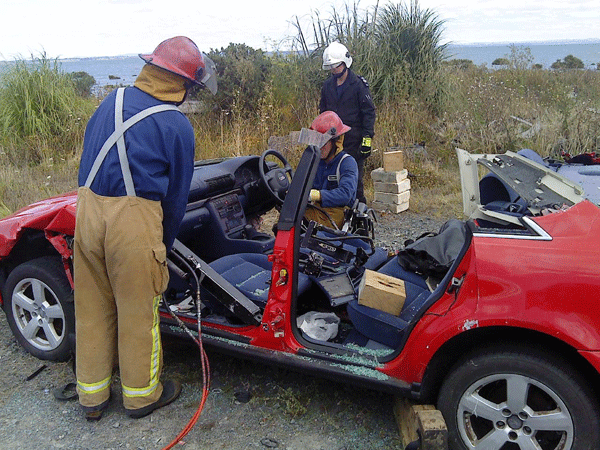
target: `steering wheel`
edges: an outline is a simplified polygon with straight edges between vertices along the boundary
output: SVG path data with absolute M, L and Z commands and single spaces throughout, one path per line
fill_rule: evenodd
M 280 204 L 283 204 L 287 191 L 289 188 L 293 174 L 293 169 L 282 154 L 275 150 L 269 149 L 262 153 L 259 160 L 259 172 L 261 179 L 264 183 L 272 197 Z M 272 155 L 283 164 L 283 168 L 279 167 L 269 170 L 266 160 L 266 157 Z

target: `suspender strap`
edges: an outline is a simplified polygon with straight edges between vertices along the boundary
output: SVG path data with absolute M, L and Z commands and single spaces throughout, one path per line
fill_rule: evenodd
M 122 173 L 127 196 L 136 196 L 134 185 L 127 157 L 124 136 L 124 131 L 118 138 L 116 144 Z M 115 130 L 119 129 L 123 123 L 123 112 L 124 92 L 124 88 L 119 88 L 117 92 L 115 104 Z
M 346 157 L 351 156 L 347 153 L 343 155 L 338 164 L 336 170 L 336 175 L 338 184 L 339 186 L 340 176 L 340 169 L 342 161 L 346 158 Z
M 154 106 L 141 111 L 136 114 L 123 123 L 123 110 L 124 88 L 118 88 L 115 103 L 115 130 L 108 138 L 103 145 L 94 162 L 84 185 L 89 188 L 107 155 L 110 149 L 116 144 L 127 195 L 132 196 L 136 195 L 129 165 L 127 158 L 124 137 L 124 133 L 130 128 L 137 123 L 150 115 L 165 111 L 180 111 L 175 105 L 169 104 L 163 104 Z
M 330 181 L 336 182 L 339 187 L 340 175 L 340 170 L 341 164 L 344 159 L 350 155 L 346 153 L 340 159 L 336 168 L 336 175 L 328 175 L 327 180 Z

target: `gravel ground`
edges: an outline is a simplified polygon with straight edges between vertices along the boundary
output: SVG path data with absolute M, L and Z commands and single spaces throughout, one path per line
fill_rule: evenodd
M 375 241 L 376 245 L 396 250 L 402 248 L 406 239 L 415 239 L 420 235 L 425 232 L 433 231 L 437 232 L 446 220 L 438 219 L 418 214 L 409 210 L 399 214 L 377 212 L 375 226 Z
M 211 379 L 210 394 L 198 423 L 176 448 L 187 449 L 269 449 L 304 450 L 401 449 L 401 438 L 393 414 L 393 399 L 390 395 L 343 385 L 210 352 Z M 70 364 L 39 361 L 24 351 L 13 338 L 4 315 L 0 313 L 0 365 L 3 373 L 0 379 L 0 449 L 161 449 L 172 441 L 193 415 L 200 401 L 202 384 L 201 368 L 197 347 L 186 342 L 164 338 L 165 367 L 164 378 L 177 378 L 183 383 L 182 396 L 174 403 L 142 419 L 134 420 L 126 416 L 117 388 L 113 386 L 113 401 L 102 419 L 95 423 L 87 422 L 75 401 L 59 401 L 54 398 L 52 390 L 74 380 Z M 437 231 L 443 222 L 408 212 L 397 214 L 377 214 L 377 244 L 398 250 L 406 239 L 415 237 L 425 231 Z

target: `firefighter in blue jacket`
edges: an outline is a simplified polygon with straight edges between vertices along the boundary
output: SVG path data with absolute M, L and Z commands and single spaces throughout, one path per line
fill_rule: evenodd
M 109 405 L 113 367 L 119 365 L 123 403 L 130 417 L 139 418 L 175 400 L 181 391 L 181 385 L 172 379 L 161 383 L 162 350 L 159 326 L 158 304 L 169 279 L 166 256 L 174 241 L 187 204 L 195 154 L 194 131 L 189 121 L 176 106 L 182 103 L 191 87 L 198 84 L 216 93 L 215 65 L 187 37 L 174 37 L 159 44 L 152 54 L 139 55 L 146 62 L 133 87 L 118 88 L 105 98 L 87 124 L 78 178 L 79 184 L 74 249 L 74 284 L 76 320 L 76 372 L 79 400 L 88 420 L 98 420 Z
M 365 160 L 370 154 L 376 116 L 376 112 L 368 85 L 365 79 L 351 71 L 352 58 L 346 47 L 338 42 L 333 42 L 325 50 L 323 54 L 323 69 L 330 71 L 332 76 L 327 79 L 322 88 L 319 108 L 321 112 L 328 111 L 334 111 L 351 130 L 344 137 L 344 151 L 354 157 L 357 162 L 359 172 L 358 176 L 357 197 L 362 203 L 366 203 L 363 181 Z
M 358 178 L 358 169 L 356 161 L 343 150 L 344 140 L 350 129 L 339 117 L 334 111 L 324 111 L 311 124 L 310 129 L 331 137 L 321 149 L 321 157 L 310 194 L 310 203 L 316 207 L 308 207 L 305 214 L 306 219 L 315 221 L 329 227 L 341 228 L 344 221 L 344 212 L 347 207 L 352 207 L 355 201 Z

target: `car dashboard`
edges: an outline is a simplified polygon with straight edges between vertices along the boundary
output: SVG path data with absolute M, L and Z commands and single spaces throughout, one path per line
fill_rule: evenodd
M 276 203 L 262 182 L 258 168 L 259 156 L 243 156 L 224 159 L 199 161 L 195 164 L 186 211 L 177 238 L 204 259 L 209 262 L 223 255 L 239 252 L 254 252 L 265 253 L 271 251 L 274 241 L 274 236 L 258 232 L 248 223 L 250 218 L 261 215 L 273 208 Z M 268 163 L 268 169 L 273 168 L 272 163 Z

